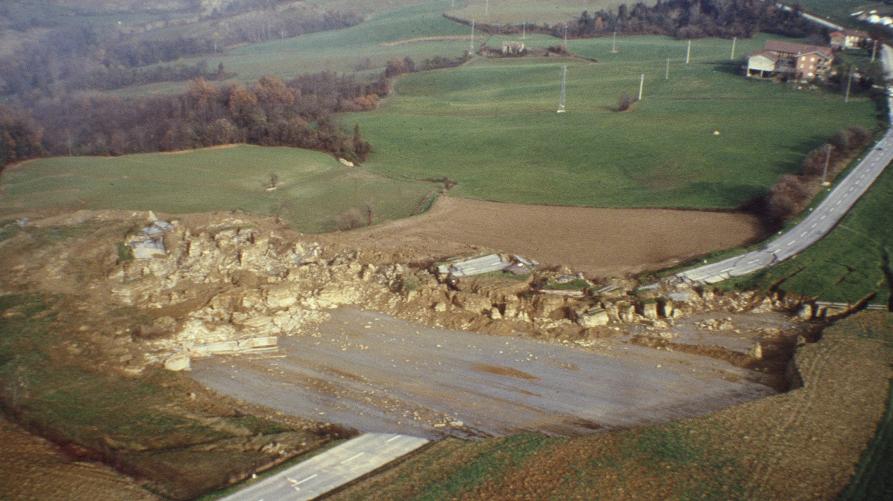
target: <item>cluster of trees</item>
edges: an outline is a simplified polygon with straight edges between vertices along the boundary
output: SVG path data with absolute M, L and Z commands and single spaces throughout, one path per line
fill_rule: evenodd
M 800 174 L 786 175 L 781 178 L 765 197 L 761 198 L 753 208 L 759 212 L 768 228 L 775 229 L 788 219 L 803 211 L 821 189 L 826 166 L 828 168 L 826 180 L 830 181 L 843 169 L 854 154 L 860 151 L 872 141 L 871 133 L 862 127 L 851 127 L 840 131 L 830 138 L 828 142 L 809 152 L 803 161 Z
M 16 162 L 39 156 L 44 153 L 43 142 L 43 130 L 28 113 L 20 109 L 0 105 L 0 170 L 7 165 Z
M 569 33 L 577 37 L 593 37 L 618 31 L 627 34 L 660 34 L 683 38 L 724 37 L 740 36 L 749 38 L 759 31 L 802 37 L 816 32 L 815 26 L 801 17 L 797 8 L 792 11 L 787 11 L 770 2 L 759 0 L 659 0 L 653 7 L 639 2 L 632 7 L 621 5 L 615 13 L 602 10 L 591 14 L 585 10 L 576 22 L 569 26 Z M 564 25 L 552 27 L 555 35 L 563 35 Z
M 595 12 L 584 11 L 574 22 L 551 25 L 528 25 L 526 31 L 544 33 L 563 38 L 566 26 L 568 35 L 575 38 L 588 38 L 607 35 L 616 32 L 627 34 L 657 34 L 679 38 L 730 37 L 735 36 L 748 38 L 760 31 L 796 37 L 804 37 L 821 32 L 817 27 L 800 16 L 799 5 L 789 11 L 778 7 L 775 2 L 760 0 L 659 0 L 652 6 L 639 2 L 631 7 L 625 3 L 614 12 L 603 9 Z M 479 25 L 481 30 L 492 33 L 521 33 L 522 26 L 509 26 Z M 455 21 L 468 24 L 466 20 L 445 16 Z
M 426 59 L 419 65 L 410 57 L 406 57 L 402 59 L 397 58 L 389 60 L 385 68 L 383 75 L 384 79 L 389 79 L 402 74 L 420 71 L 427 71 L 436 69 L 456 67 L 467 61 L 471 56 L 467 54 L 456 58 L 449 58 L 441 56 L 435 56 L 434 58 Z
M 338 112 L 373 109 L 387 90 L 387 82 L 383 78 L 371 83 L 357 82 L 351 77 L 327 72 L 299 77 L 287 83 L 276 77 L 264 77 L 251 86 L 233 85 L 220 88 L 201 78 L 193 81 L 188 92 L 181 95 L 145 98 L 122 98 L 110 96 L 82 96 L 43 100 L 29 112 L 8 109 L 0 110 L 0 130 L 3 164 L 41 155 L 115 155 L 142 152 L 183 150 L 232 143 L 247 143 L 270 146 L 290 146 L 321 150 L 353 161 L 364 162 L 371 150 L 357 126 L 352 133 L 342 130 L 331 116 Z

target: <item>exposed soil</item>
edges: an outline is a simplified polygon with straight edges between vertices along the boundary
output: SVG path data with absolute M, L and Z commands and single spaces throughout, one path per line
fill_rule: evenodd
M 760 227 L 756 218 L 737 213 L 650 209 L 606 209 L 509 204 L 441 197 L 430 211 L 422 215 L 361 230 L 322 237 L 361 248 L 403 252 L 406 256 L 449 256 L 483 248 L 523 255 L 546 265 L 565 265 L 575 270 L 596 275 L 614 275 L 663 268 L 695 256 L 748 243 L 760 235 Z
M 298 416 L 322 419 L 370 432 L 396 432 L 434 437 L 445 434 L 461 436 L 500 435 L 529 430 L 561 434 L 578 434 L 604 427 L 627 426 L 702 414 L 774 393 L 770 388 L 751 381 L 749 371 L 706 357 L 617 343 L 597 353 L 565 345 L 521 338 L 491 336 L 429 328 L 380 314 L 345 308 L 336 310 L 313 337 L 281 338 L 284 357 L 209 359 L 196 362 L 193 377 L 218 392 Z
M 158 499 L 131 479 L 106 466 L 97 463 L 74 460 L 49 441 L 30 434 L 18 426 L 0 417 L 0 441 L 3 453 L 3 466 L 0 470 L 0 499 L 42 499 L 125 500 L 132 501 Z

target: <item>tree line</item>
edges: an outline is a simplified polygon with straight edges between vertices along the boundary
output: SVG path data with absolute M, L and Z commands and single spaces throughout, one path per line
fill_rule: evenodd
M 4 105 L 0 110 L 0 160 L 2 165 L 42 155 L 120 155 L 128 153 L 182 150 L 234 143 L 247 143 L 268 146 L 288 146 L 322 150 L 353 161 L 364 161 L 372 149 L 359 130 L 344 131 L 333 118 L 333 113 L 374 109 L 389 87 L 383 77 L 372 82 L 358 82 L 353 77 L 324 72 L 300 77 L 287 82 L 272 76 L 264 77 L 252 85 L 228 85 L 220 88 L 202 78 L 193 80 L 188 91 L 180 95 L 142 98 L 123 98 L 112 96 L 70 96 L 43 100 L 28 110 Z
M 760 31 L 795 37 L 803 37 L 819 34 L 823 31 L 800 16 L 800 9 L 796 5 L 791 12 L 778 7 L 775 3 L 761 0 L 658 0 L 653 6 L 642 3 L 620 5 L 616 12 L 603 9 L 592 12 L 586 10 L 577 18 L 567 23 L 526 25 L 526 31 L 546 34 L 561 38 L 566 34 L 573 38 L 589 38 L 609 35 L 616 32 L 628 35 L 664 35 L 682 39 L 692 39 L 710 37 L 738 37 L 749 38 Z M 521 34 L 522 25 L 494 25 L 478 24 L 479 29 L 494 34 Z M 465 24 L 469 21 L 446 15 L 449 19 Z
M 839 131 L 823 144 L 810 151 L 803 160 L 799 174 L 783 175 L 767 194 L 751 201 L 745 208 L 761 217 L 768 231 L 773 231 L 782 226 L 785 221 L 803 211 L 821 190 L 823 181 L 832 181 L 860 151 L 872 142 L 872 134 L 863 127 L 855 126 Z
M 180 95 L 126 98 L 104 95 L 64 95 L 32 101 L 26 106 L 0 105 L 0 166 L 44 155 L 118 155 L 147 152 L 185 150 L 232 143 L 298 147 L 324 151 L 355 162 L 365 161 L 372 149 L 357 126 L 351 131 L 344 131 L 333 118 L 334 113 L 367 111 L 376 108 L 380 99 L 391 93 L 391 78 L 404 73 L 456 66 L 467 60 L 467 56 L 452 59 L 439 56 L 417 63 L 408 57 L 390 60 L 381 74 L 370 81 L 358 80 L 352 75 L 324 72 L 300 76 L 286 82 L 274 76 L 266 76 L 251 85 L 218 85 L 200 77 L 191 82 L 188 91 Z

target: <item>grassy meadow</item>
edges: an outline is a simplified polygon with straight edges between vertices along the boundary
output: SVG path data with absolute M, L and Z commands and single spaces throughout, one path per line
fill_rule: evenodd
M 506 202 L 614 207 L 734 208 L 773 185 L 781 174 L 797 171 L 805 153 L 845 126 L 860 125 L 873 129 L 878 125 L 874 103 L 861 97 L 845 105 L 841 95 L 744 79 L 739 72 L 742 59 L 730 61 L 731 41 L 712 39 L 694 41 L 691 64 L 684 64 L 686 42 L 655 36 L 620 38 L 618 54 L 611 54 L 611 38 L 570 41 L 569 50 L 599 63 L 577 58 L 476 59 L 460 68 L 402 76 L 393 95 L 376 111 L 344 116 L 344 124 L 359 123 L 376 150 L 366 165 L 376 172 L 393 177 L 420 179 L 445 176 L 458 182 L 454 195 Z M 641 73 L 645 74 L 645 98 L 626 113 L 615 111 L 621 94 L 636 95 Z M 561 65 L 568 64 L 567 113 L 557 114 Z M 738 57 L 761 47 L 769 35 L 738 41 Z M 528 40 L 532 46 L 554 45 L 557 40 L 539 35 Z M 665 80 L 666 58 L 670 58 L 670 80 Z M 498 47 L 502 39 L 496 37 L 489 44 Z
M 430 2 L 373 14 L 366 22 L 346 29 L 314 33 L 286 39 L 241 46 L 210 58 L 205 56 L 180 60 L 173 63 L 194 64 L 205 58 L 214 64 L 222 61 L 228 72 L 238 73 L 233 81 L 252 82 L 267 74 L 289 79 L 301 74 L 331 71 L 343 73 L 378 74 L 383 70 L 388 60 L 408 56 L 419 62 L 436 56 L 461 57 L 468 48 L 470 31 L 463 26 L 445 19 L 442 14 L 451 2 L 443 0 Z M 188 82 L 163 82 L 124 89 L 117 94 L 131 95 L 162 94 L 180 92 L 186 88 Z M 430 37 L 459 37 L 443 39 L 423 40 Z
M 318 152 L 289 148 L 267 148 L 243 145 L 231 148 L 199 150 L 173 154 L 146 154 L 117 157 L 60 157 L 38 160 L 4 172 L 2 178 L 3 191 L 0 197 L 0 212 L 12 212 L 36 208 L 156 210 L 161 212 L 188 213 L 239 209 L 261 215 L 278 215 L 296 229 L 311 233 L 336 230 L 347 213 L 362 214 L 364 223 L 367 204 L 373 208 L 373 220 L 377 222 L 412 215 L 436 187 L 430 183 L 389 179 L 342 166 L 330 156 Z M 272 173 L 279 177 L 276 191 L 266 191 Z

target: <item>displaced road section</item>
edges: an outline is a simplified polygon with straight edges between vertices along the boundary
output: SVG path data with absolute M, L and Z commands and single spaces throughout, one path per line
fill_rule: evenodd
M 279 472 L 224 499 L 228 501 L 292 500 L 296 501 L 313 499 L 371 472 L 429 443 L 427 439 L 395 434 L 365 434 L 337 446 L 283 471 Z
M 893 130 L 889 130 L 863 159 L 803 221 L 777 238 L 770 241 L 761 249 L 679 273 L 676 277 L 690 281 L 712 284 L 734 277 L 746 275 L 768 267 L 797 255 L 829 233 L 871 186 L 893 159 Z M 893 49 L 885 45 L 882 52 L 882 60 L 888 80 L 893 70 Z M 888 97 L 890 108 L 893 111 L 893 99 Z
M 280 337 L 281 358 L 216 357 L 195 362 L 192 376 L 215 391 L 293 415 L 335 423 L 367 432 L 399 433 L 426 437 L 500 435 L 529 430 L 565 435 L 585 433 L 597 428 L 626 426 L 698 415 L 774 393 L 772 389 L 752 381 L 756 374 L 723 361 L 687 353 L 658 350 L 611 339 L 597 353 L 577 347 L 517 337 L 502 337 L 430 328 L 383 315 L 345 308 L 333 311 L 331 319 L 320 326 L 318 336 Z

